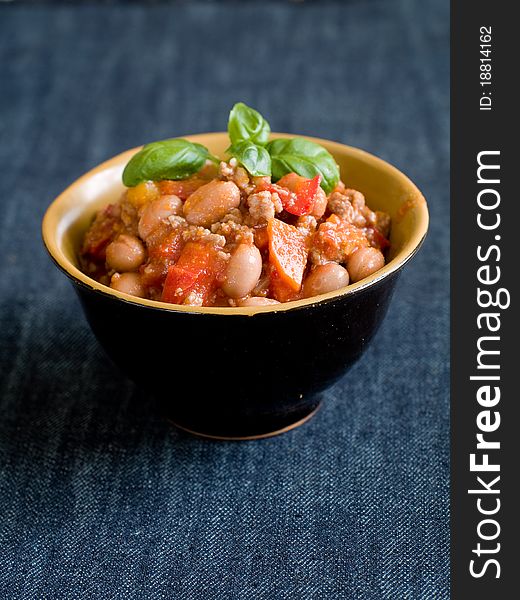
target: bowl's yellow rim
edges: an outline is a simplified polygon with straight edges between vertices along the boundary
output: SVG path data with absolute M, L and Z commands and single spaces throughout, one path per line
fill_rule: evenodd
M 54 261 L 71 279 L 87 288 L 129 303 L 172 312 L 217 314 L 222 315 L 251 315 L 268 312 L 282 312 L 322 303 L 338 298 L 354 294 L 383 280 L 403 267 L 419 249 L 427 233 L 429 221 L 427 205 L 423 195 L 411 180 L 395 167 L 383 160 L 363 150 L 336 142 L 308 136 L 300 136 L 326 146 L 332 154 L 342 154 L 347 150 L 349 154 L 369 162 L 393 177 L 400 179 L 404 187 L 409 188 L 415 201 L 416 221 L 413 233 L 398 254 L 381 269 L 367 278 L 358 282 L 328 293 L 313 297 L 274 305 L 253 307 L 201 307 L 178 305 L 138 298 L 119 292 L 92 279 L 77 268 L 65 255 L 57 243 L 55 235 L 59 224 L 60 205 L 73 190 L 98 173 L 115 166 L 125 165 L 134 154 L 140 150 L 142 146 L 125 151 L 100 164 L 80 177 L 64 190 L 49 206 L 42 221 L 42 233 L 44 244 Z M 182 137 L 195 141 L 210 137 L 227 136 L 226 132 L 216 132 Z M 295 134 L 272 133 L 273 137 L 294 137 Z

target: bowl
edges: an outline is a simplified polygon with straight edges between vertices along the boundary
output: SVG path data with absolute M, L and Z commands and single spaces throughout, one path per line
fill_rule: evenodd
M 83 175 L 54 200 L 44 215 L 42 230 L 45 245 L 54 262 L 71 280 L 92 330 L 109 357 L 126 375 L 158 398 L 164 414 L 177 426 L 192 433 L 220 439 L 248 439 L 275 435 L 305 422 L 319 408 L 322 392 L 339 380 L 364 352 L 384 318 L 400 272 L 419 249 L 428 229 L 428 210 L 423 195 L 405 175 L 386 162 L 362 150 L 327 140 L 308 138 L 320 143 L 334 156 L 349 187 L 362 191 L 371 209 L 387 211 L 392 219 L 390 254 L 383 268 L 365 279 L 341 289 L 317 297 L 265 307 L 223 308 L 181 306 L 129 296 L 102 285 L 81 272 L 78 266 L 78 252 L 82 238 L 96 210 L 119 198 L 124 189 L 121 179 L 123 168 L 138 148 L 123 152 Z M 222 157 L 229 142 L 227 133 L 211 133 L 186 137 L 207 147 L 213 153 Z M 288 134 L 272 134 L 277 138 Z

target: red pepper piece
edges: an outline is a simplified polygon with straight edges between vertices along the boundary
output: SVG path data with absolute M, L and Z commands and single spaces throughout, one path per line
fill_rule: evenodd
M 318 175 L 311 179 L 307 179 L 296 174 L 292 173 L 284 176 L 276 185 L 271 183 L 262 185 L 260 188 L 278 194 L 282 203 L 284 209 L 291 214 L 298 216 L 309 215 L 312 211 L 314 206 L 314 202 L 320 183 L 321 177 Z

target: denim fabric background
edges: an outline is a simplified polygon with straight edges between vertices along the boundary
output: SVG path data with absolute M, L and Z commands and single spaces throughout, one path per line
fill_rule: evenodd
M 0 6 L 0 168 L 0 599 L 277 599 L 443 600 L 449 597 L 449 554 L 448 127 L 448 0 L 353 0 L 349 2 L 293 3 L 192 2 L 148 5 Z M 224 129 L 229 108 L 238 99 L 252 104 L 266 115 L 274 129 L 334 139 L 367 149 L 397 165 L 419 185 L 428 199 L 432 218 L 430 234 L 421 252 L 404 272 L 385 323 L 365 356 L 339 384 L 329 390 L 323 408 L 310 423 L 281 437 L 249 443 L 214 443 L 184 436 L 154 415 L 151 401 L 109 365 L 86 323 L 69 282 L 52 264 L 42 246 L 39 229 L 43 212 L 55 195 L 84 171 L 126 148 L 170 136 Z M 153 352 L 153 331 L 149 346 L 136 352 Z

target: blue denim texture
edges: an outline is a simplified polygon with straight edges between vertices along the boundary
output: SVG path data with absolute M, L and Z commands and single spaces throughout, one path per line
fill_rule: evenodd
M 446 600 L 449 595 L 449 442 L 448 195 L 449 135 L 448 1 L 377 0 L 341 3 L 187 3 L 115 6 L 0 6 L 0 167 L 0 369 L 0 599 L 177 599 L 196 600 L 259 599 Z M 150 399 L 121 376 L 104 357 L 86 323 L 69 282 L 49 261 L 40 239 L 40 220 L 51 199 L 76 177 L 119 151 L 156 139 L 225 128 L 228 109 L 239 99 L 256 106 L 270 121 L 273 129 L 330 138 L 369 150 L 403 169 L 426 194 L 431 212 L 431 230 L 422 251 L 404 271 L 386 320 L 366 356 L 328 393 L 321 411 L 307 424 L 280 437 L 247 443 L 219 443 L 189 438 L 155 416 Z

